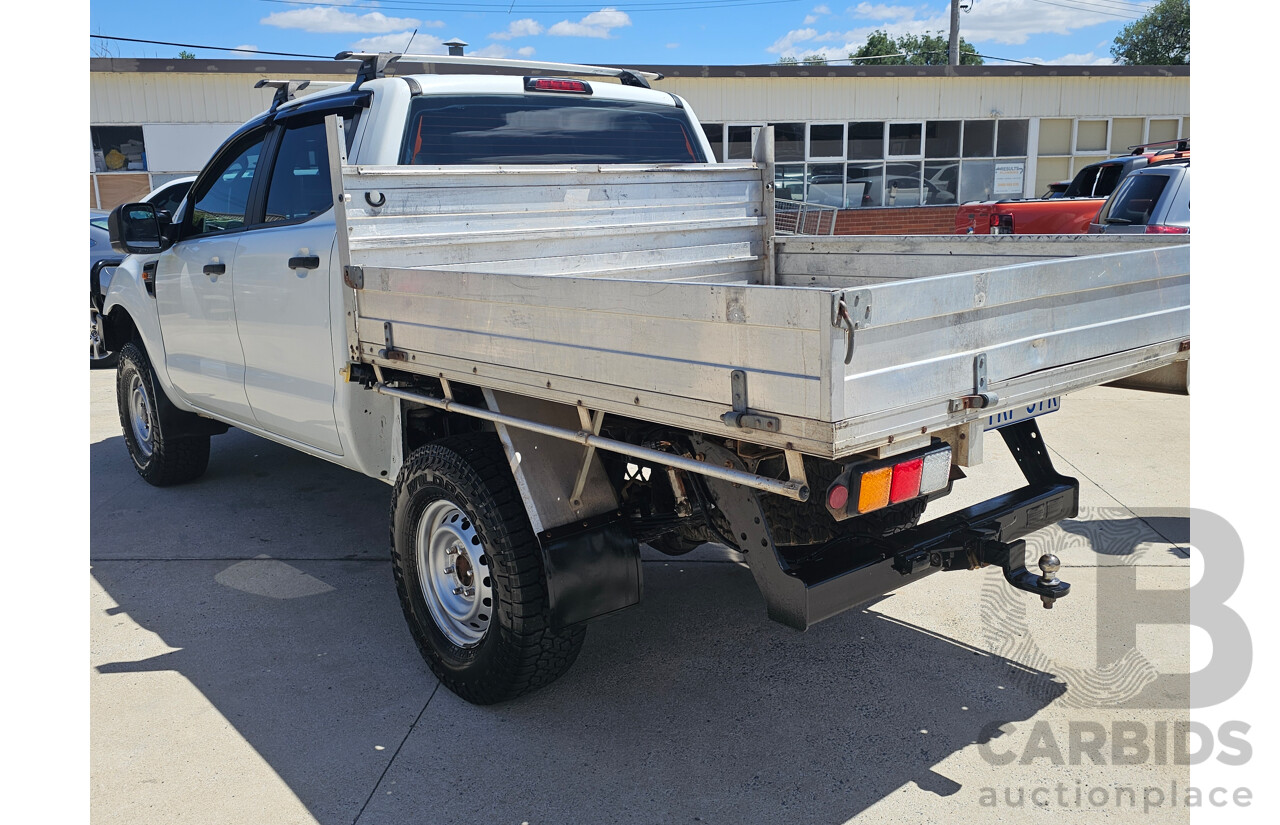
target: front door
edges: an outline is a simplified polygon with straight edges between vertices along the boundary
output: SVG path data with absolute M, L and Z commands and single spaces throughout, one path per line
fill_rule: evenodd
M 188 204 L 191 214 L 185 217 L 180 240 L 157 260 L 156 299 L 164 345 L 166 367 L 172 382 L 190 402 L 202 409 L 239 422 L 255 423 L 244 387 L 245 364 L 235 320 L 234 296 L 239 242 L 245 223 L 252 185 L 266 134 L 265 128 L 251 132 L 228 146 L 194 185 Z

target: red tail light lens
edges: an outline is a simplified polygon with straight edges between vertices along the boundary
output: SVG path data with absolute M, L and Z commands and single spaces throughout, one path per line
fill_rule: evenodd
M 990 234 L 1013 234 L 1013 216 L 1010 214 L 997 214 L 993 213 L 990 217 Z
M 923 457 L 897 464 L 894 468 L 892 481 L 889 494 L 889 503 L 894 504 L 914 498 L 920 494 Z
M 828 507 L 835 511 L 843 511 L 847 504 L 849 497 L 849 490 L 847 486 L 837 483 L 832 486 L 828 492 Z
M 1146 226 L 1145 234 L 1189 234 L 1189 227 L 1165 225 L 1150 224 Z

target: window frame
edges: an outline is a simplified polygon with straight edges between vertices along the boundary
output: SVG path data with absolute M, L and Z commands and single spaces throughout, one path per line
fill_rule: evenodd
M 316 125 L 317 120 L 321 125 L 328 115 L 344 116 L 342 111 L 317 112 L 316 115 L 284 119 L 274 124 L 270 149 L 270 155 L 266 156 L 268 170 L 257 200 L 251 197 L 250 206 L 253 222 L 246 224 L 246 229 L 285 227 L 303 224 L 322 217 L 334 208 L 332 195 L 328 210 L 303 217 L 288 220 L 266 221 L 266 207 L 269 191 L 285 132 L 291 128 L 303 128 Z M 332 163 L 327 154 L 326 145 L 326 163 Z M 332 176 L 329 183 L 332 189 Z
M 885 163 L 893 161 L 924 161 L 925 147 L 925 127 L 928 120 L 916 119 L 902 119 L 900 120 L 886 120 L 883 136 L 882 158 Z M 918 151 L 913 154 L 890 154 L 891 136 L 892 130 L 894 125 L 914 125 L 919 127 L 920 133 Z
M 185 210 L 178 240 L 183 241 L 200 238 L 225 237 L 243 232 L 252 227 L 252 217 L 257 215 L 255 208 L 262 185 L 260 172 L 267 167 L 272 159 L 273 142 L 278 139 L 278 128 L 272 122 L 264 120 L 247 126 L 227 140 L 199 174 L 189 190 L 190 208 Z M 194 193 L 199 192 L 217 169 L 219 178 L 226 169 L 219 166 L 237 157 L 249 143 L 261 136 L 261 148 L 259 159 L 246 201 L 245 222 L 237 228 L 216 232 L 205 231 L 195 232 L 193 224 L 198 199 Z M 200 197 L 209 192 L 205 191 Z
M 806 122 L 806 146 L 805 151 L 806 161 L 820 162 L 835 161 L 846 161 L 848 151 L 848 122 Z M 812 130 L 814 126 L 821 127 L 839 127 L 841 136 L 839 141 L 841 150 L 840 155 L 817 155 L 813 150 Z
M 1072 156 L 1097 157 L 1110 157 L 1112 126 L 1112 117 L 1074 117 L 1072 121 L 1072 138 L 1071 142 Z M 1083 150 L 1079 148 L 1079 141 L 1078 136 L 1079 128 L 1081 121 L 1088 122 L 1105 122 L 1105 131 L 1102 149 L 1091 149 Z

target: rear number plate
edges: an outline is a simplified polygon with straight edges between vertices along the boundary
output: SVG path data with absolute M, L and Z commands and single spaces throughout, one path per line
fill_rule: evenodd
M 1028 405 L 1024 405 L 1000 411 L 987 417 L 984 429 L 989 430 L 997 429 L 1031 418 L 1055 411 L 1060 408 L 1060 396 Z

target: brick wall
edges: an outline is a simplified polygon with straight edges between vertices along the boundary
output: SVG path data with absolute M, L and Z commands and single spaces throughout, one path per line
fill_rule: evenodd
M 958 205 L 945 206 L 870 208 L 841 210 L 837 215 L 835 235 L 890 235 L 895 234 L 922 235 L 953 234 Z

